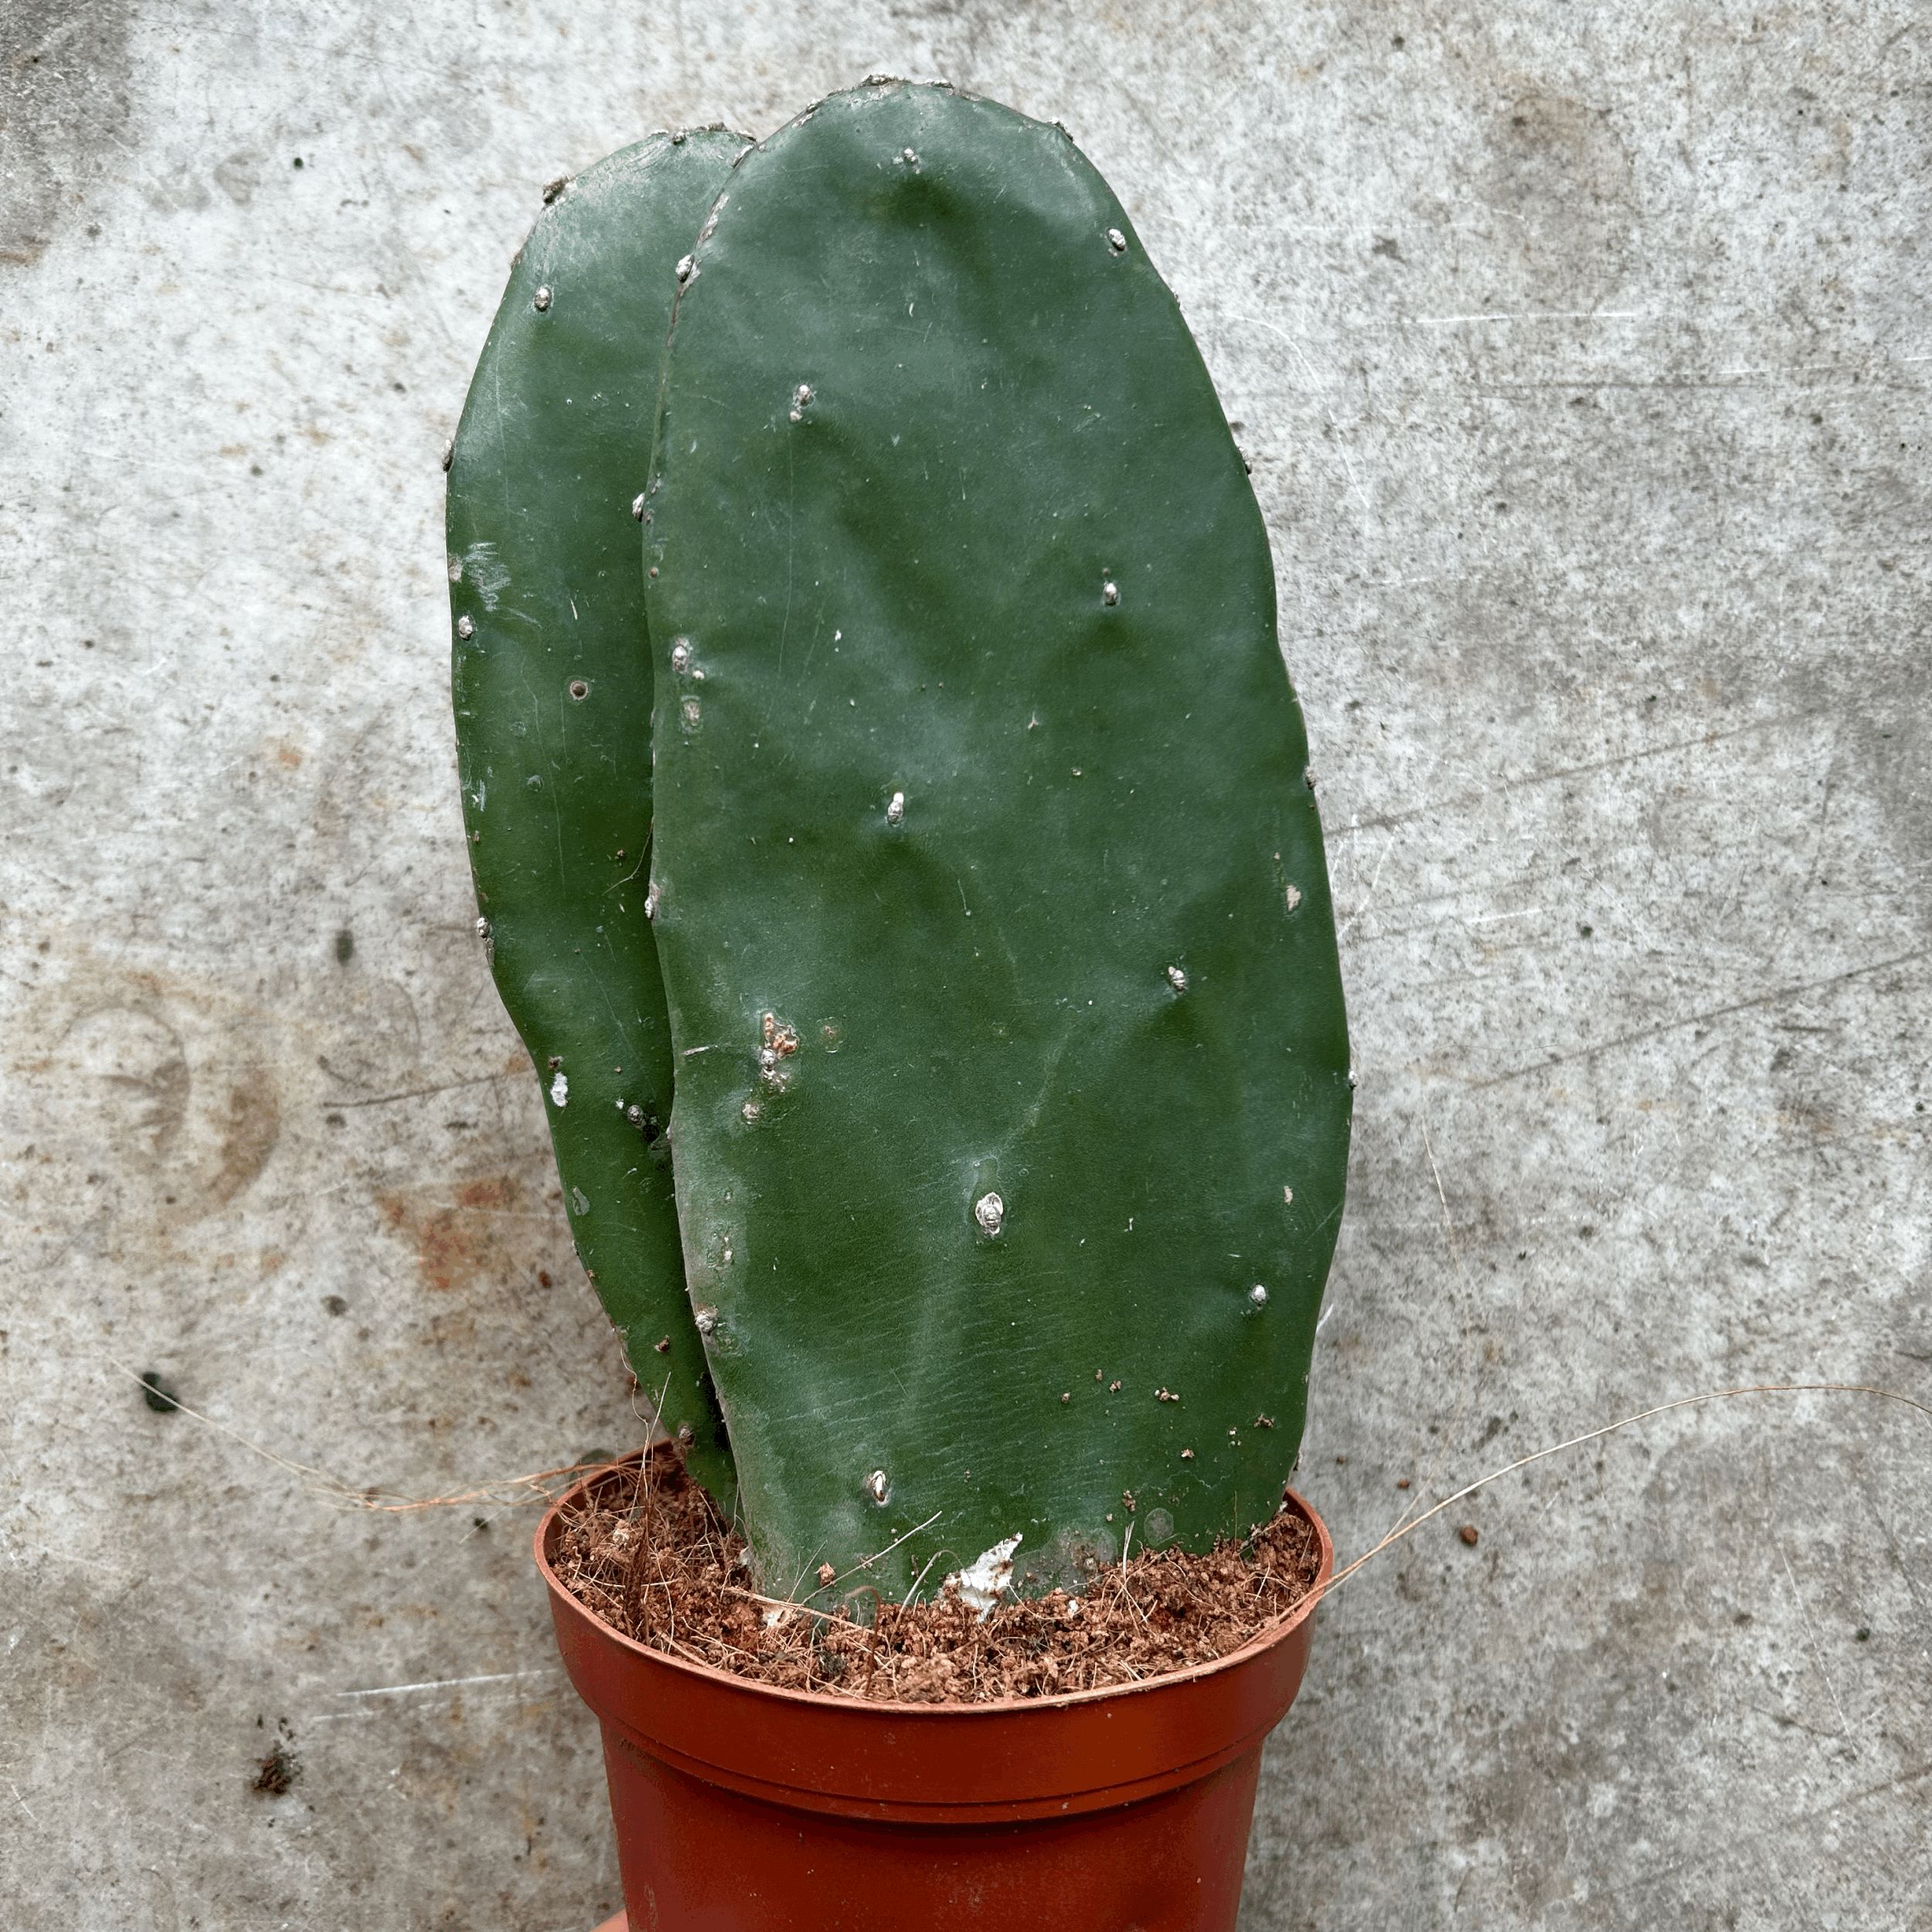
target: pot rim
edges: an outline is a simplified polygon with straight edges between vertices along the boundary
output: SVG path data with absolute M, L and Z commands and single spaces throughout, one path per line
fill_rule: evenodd
M 835 1689 L 800 1690 L 762 1682 L 641 1643 L 603 1620 L 570 1590 L 550 1563 L 547 1547 L 565 1515 L 591 1484 L 614 1470 L 641 1462 L 646 1454 L 676 1454 L 668 1440 L 659 1440 L 591 1469 L 546 1509 L 533 1535 L 532 1553 L 553 1597 L 571 1612 L 594 1625 L 604 1639 L 651 1665 L 808 1709 L 832 1708 L 884 1713 L 921 1723 L 1076 1709 L 1088 1704 L 1178 1689 L 1251 1663 L 1258 1655 L 1287 1638 L 1311 1617 L 1332 1581 L 1334 1566 L 1333 1543 L 1324 1520 L 1296 1490 L 1284 1488 L 1282 1502 L 1309 1522 L 1317 1536 L 1319 1553 L 1316 1578 L 1294 1609 L 1224 1656 L 1134 1682 L 1038 1697 L 914 1703 L 861 1697 Z

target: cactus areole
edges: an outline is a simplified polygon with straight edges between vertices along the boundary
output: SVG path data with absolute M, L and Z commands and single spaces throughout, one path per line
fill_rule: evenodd
M 1352 1096 L 1335 934 L 1302 722 L 1281 658 L 1265 528 L 1199 351 L 1122 207 L 1063 132 L 947 89 L 891 83 L 830 97 L 742 157 L 681 261 L 643 532 L 655 702 L 651 904 L 675 1050 L 674 1175 L 685 1272 L 765 1588 L 791 1592 L 828 1562 L 831 1600 L 862 1581 L 896 1594 L 1011 1550 L 1014 1587 L 1077 1587 L 1132 1544 L 1205 1546 L 1269 1515 L 1297 1455 L 1316 1315 L 1342 1209 Z M 577 665 L 553 611 L 527 729 L 546 732 L 546 783 L 611 755 L 642 785 L 641 711 L 594 748 L 563 686 Z M 503 689 L 491 812 L 474 805 L 481 882 L 499 788 L 527 782 L 506 737 L 527 708 Z M 602 904 L 620 874 L 616 825 L 580 852 Z M 559 1026 L 592 1026 L 590 987 L 560 987 Z M 556 266 L 546 327 L 570 317 L 571 277 Z M 611 1077 L 597 1064 L 589 1104 L 611 1116 Z
M 454 648 L 452 679 L 464 819 L 476 889 L 478 930 L 505 1005 L 536 1062 L 573 1236 L 643 1386 L 686 1444 L 691 1471 L 731 1508 L 732 1464 L 685 1285 L 668 1158 L 672 1061 L 662 986 L 647 914 L 651 684 L 637 535 L 662 354 L 676 287 L 674 268 L 747 138 L 716 131 L 650 139 L 588 169 L 546 206 L 519 257 L 474 378 L 448 461 L 447 536 Z

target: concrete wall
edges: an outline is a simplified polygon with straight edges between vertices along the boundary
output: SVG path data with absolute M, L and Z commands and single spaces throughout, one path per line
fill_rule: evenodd
M 1760 1380 L 1862 1382 L 1932 1401 L 1926 1023 L 1932 1007 L 1932 768 L 1925 593 L 1930 23 L 1910 7 L 1039 3 L 393 6 L 15 0 L 0 19 L 0 1917 L 22 1929 L 589 1927 L 618 1902 L 594 1733 L 556 1670 L 517 1511 L 356 1512 L 330 1485 L 428 1497 L 639 1437 L 620 1355 L 571 1257 L 533 1084 L 476 951 L 453 775 L 437 456 L 541 184 L 658 126 L 721 118 L 758 133 L 870 69 L 950 78 L 1066 124 L 1121 192 L 1201 339 L 1270 521 L 1289 657 L 1315 742 L 1362 1074 L 1352 1198 L 1320 1339 L 1304 1481 L 1352 1553 L 1420 1498 L 1651 1402 Z M 1262 1928 L 1932 1926 L 1931 1420 L 1865 1397 L 1764 1396 L 1676 1413 L 1511 1475 L 1383 1556 L 1324 1609 L 1308 1690 L 1267 1750 L 1243 1923 Z M 283 1724 L 302 1770 L 281 1798 L 249 1787 Z M 129 1372 L 153 1370 L 207 1420 L 150 1408 Z

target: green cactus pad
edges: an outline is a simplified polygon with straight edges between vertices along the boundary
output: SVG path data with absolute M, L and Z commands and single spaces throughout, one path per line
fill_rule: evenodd
M 685 1290 L 668 1157 L 672 1067 L 663 993 L 647 914 L 651 685 L 634 499 L 644 488 L 662 355 L 676 287 L 675 268 L 747 138 L 710 132 L 653 138 L 611 157 L 570 182 L 539 218 L 517 260 L 473 380 L 450 458 L 447 522 L 454 645 L 453 682 L 462 792 L 482 938 L 503 1002 L 536 1062 L 577 1250 L 666 1426 L 691 1429 L 692 1471 L 730 1504 L 732 1464 Z
M 1017 1534 L 1016 1587 L 1079 1586 L 1125 1543 L 1205 1546 L 1270 1515 L 1297 1454 L 1316 1315 L 1342 1207 L 1352 1097 L 1336 940 L 1302 723 L 1278 653 L 1270 546 L 1243 467 L 1183 318 L 1111 192 L 1063 132 L 947 89 L 889 83 L 830 98 L 743 157 L 693 253 L 666 358 L 647 558 L 655 666 L 656 929 L 679 1057 L 673 1134 L 688 1278 L 734 1447 L 744 1515 L 767 1587 L 791 1588 L 828 1561 L 845 1589 L 926 1587 Z

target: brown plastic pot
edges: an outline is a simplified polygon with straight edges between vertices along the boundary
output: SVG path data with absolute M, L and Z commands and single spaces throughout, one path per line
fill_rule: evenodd
M 1221 1660 L 1132 1685 L 1056 1697 L 967 1705 L 891 1705 L 774 1689 L 646 1648 L 600 1622 L 568 1592 L 549 1561 L 563 1518 L 581 1503 L 581 1485 L 546 1515 L 534 1543 L 566 1668 L 600 1723 L 628 1922 L 633 1932 L 957 1932 L 1052 1923 L 1058 1932 L 1226 1932 L 1235 1925 L 1262 1744 L 1297 1694 L 1308 1655 L 1315 1598 L 1332 1570 L 1332 1544 L 1319 1518 L 1299 1497 L 1288 1498 L 1315 1527 L 1321 1551 L 1317 1591 L 1285 1622 Z

